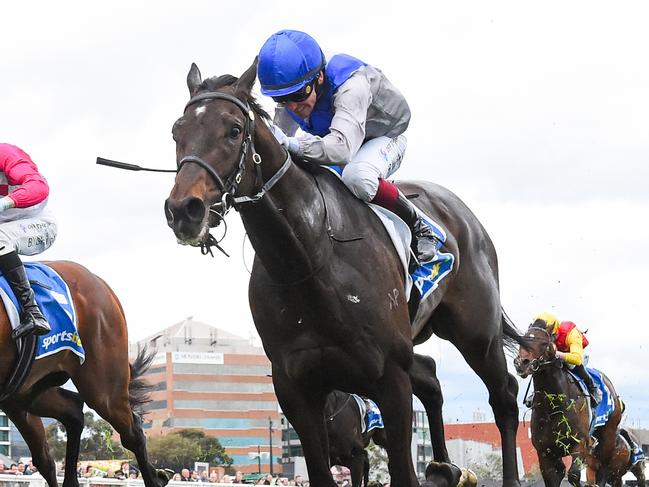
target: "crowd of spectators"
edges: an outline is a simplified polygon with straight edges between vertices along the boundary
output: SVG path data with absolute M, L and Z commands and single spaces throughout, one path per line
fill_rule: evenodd
M 12 463 L 7 467 L 4 463 L 0 462 L 0 474 L 7 475 L 31 475 L 37 473 L 37 470 L 30 460 L 27 464 L 23 462 Z
M 255 483 L 245 479 L 244 474 L 240 471 L 236 471 L 235 475 L 224 474 L 221 478 L 215 470 L 210 473 L 206 471 L 199 472 L 185 468 L 179 473 L 175 473 L 172 478 L 173 481 L 204 482 L 227 484 L 248 484 L 253 483 L 256 485 L 269 485 L 286 486 L 309 487 L 308 481 L 304 481 L 299 474 L 292 478 L 268 474 L 259 478 Z
M 215 471 L 199 471 L 183 468 L 180 472 L 172 474 L 171 481 L 231 484 L 245 484 L 286 486 L 309 487 L 309 482 L 304 480 L 300 474 L 291 479 L 285 476 L 268 474 L 253 482 L 244 478 L 244 474 L 239 470 L 233 475 L 225 474 L 221 476 Z M 120 469 L 104 471 L 93 466 L 92 462 L 77 464 L 77 475 L 84 478 L 101 477 L 115 479 L 129 480 L 141 479 L 141 475 L 138 469 L 133 466 L 128 462 L 121 462 Z M 30 461 L 26 463 L 22 462 L 11 463 L 8 468 L 4 463 L 0 462 L 0 474 L 19 475 L 29 475 L 38 474 L 36 467 Z M 351 487 L 351 483 L 347 479 L 336 481 L 340 487 Z M 383 484 L 376 482 L 370 482 L 371 487 L 389 487 L 389 484 Z M 61 477 L 64 473 L 64 464 L 60 464 L 57 472 Z

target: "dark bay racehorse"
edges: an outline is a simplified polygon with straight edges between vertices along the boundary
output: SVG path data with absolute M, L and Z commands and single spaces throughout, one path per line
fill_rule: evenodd
M 355 400 L 351 394 L 335 390 L 328 395 L 324 409 L 327 431 L 330 461 L 332 465 L 341 465 L 349 468 L 351 475 L 352 487 L 358 487 L 362 485 L 367 486 L 369 478 L 369 461 L 367 449 L 371 439 L 378 446 L 385 448 L 386 438 L 383 429 L 377 428 L 361 433 L 361 422 L 365 421 Z
M 331 464 L 344 465 L 350 469 L 353 487 L 360 485 L 360 480 L 364 477 L 364 485 L 368 484 L 369 468 L 369 460 L 366 449 L 370 440 L 385 449 L 386 438 L 383 429 L 376 429 L 362 435 L 360 427 L 360 411 L 351 395 L 341 391 L 334 391 L 328 395 L 324 410 L 326 419 Z M 427 356 L 415 353 L 410 371 L 410 378 L 414 393 L 426 407 L 434 458 L 440 463 L 428 468 L 431 472 L 439 465 L 440 470 L 445 474 L 444 465 L 450 462 L 446 448 L 442 419 L 442 397 L 440 385 L 436 375 L 436 365 L 434 360 Z
M 418 485 L 410 456 L 413 345 L 426 341 L 433 333 L 454 343 L 486 386 L 502 439 L 504 485 L 519 485 L 515 445 L 518 416 L 516 379 L 507 372 L 503 341 L 519 337 L 500 306 L 496 252 L 486 232 L 471 211 L 452 192 L 431 183 L 402 183 L 398 186 L 407 194 L 418 193 L 417 205 L 445 228 L 449 236 L 444 250 L 456 255 L 456 267 L 410 321 L 403 268 L 383 226 L 367 205 L 354 197 L 335 176 L 324 168 L 294 165 L 267 127 L 267 116 L 249 93 L 256 79 L 256 62 L 238 79 L 228 75 L 203 81 L 195 64 L 188 74 L 188 87 L 192 97 L 173 129 L 179 170 L 165 209 L 168 223 L 181 243 L 202 247 L 209 242 L 209 227 L 217 224 L 231 205 L 238 210 L 256 254 L 249 286 L 251 313 L 271 363 L 274 387 L 283 410 L 301 439 L 311 482 L 319 487 L 335 487 L 328 465 L 328 445 L 323 410 L 327 394 L 336 389 L 357 393 L 375 400 L 384 415 L 390 473 L 393 487 Z M 441 406 L 441 397 L 431 409 Z
M 645 466 L 647 462 L 643 459 L 631 465 L 632 451 L 630 444 L 625 437 L 631 436 L 637 445 L 637 439 L 628 431 L 623 428 L 617 434 L 615 450 L 607 474 L 606 482 L 613 487 L 622 487 L 622 476 L 630 471 L 636 478 L 638 487 L 645 487 Z M 581 482 L 580 478 L 581 470 L 581 462 L 574 461 L 568 472 L 568 478 L 570 483 L 576 487 L 581 487 Z
M 630 434 L 622 429 L 617 436 L 615 449 L 611 459 L 605 480 L 610 486 L 619 487 L 622 485 L 622 476 L 628 472 L 632 472 L 636 479 L 638 487 L 645 487 L 645 459 L 631 465 L 632 451 L 628 442 L 624 437 L 622 432 Z M 575 487 L 582 487 L 581 475 L 583 463 L 577 454 L 571 456 L 573 460 L 567 474 L 568 482 Z
M 148 400 L 149 386 L 139 377 L 146 371 L 152 357 L 142 349 L 133 364 L 129 364 L 127 326 L 122 308 L 116 296 L 106 283 L 83 267 L 75 263 L 59 261 L 46 263 L 62 277 L 71 291 L 77 316 L 78 331 L 86 354 L 85 362 L 81 366 L 77 356 L 67 350 L 36 360 L 25 382 L 18 391 L 0 405 L 2 409 L 22 434 L 32 454 L 33 462 L 50 487 L 57 487 L 55 463 L 50 454 L 41 417 L 55 418 L 64 425 L 67 435 L 64 487 L 79 487 L 76 470 L 81 436 L 84 425 L 83 406 L 84 402 L 112 425 L 120 435 L 122 444 L 136 455 L 146 487 L 161 487 L 166 484 L 166 478 L 158 476 L 148 459 L 145 440 L 141 424 L 141 410 Z M 5 383 L 17 357 L 16 345 L 11 336 L 11 326 L 4 307 L 0 307 L 0 383 Z M 79 393 L 59 387 L 71 378 Z
M 520 348 L 519 354 L 515 361 L 516 370 L 521 377 L 532 375 L 534 394 L 532 400 L 531 431 L 532 442 L 537 452 L 542 476 L 547 487 L 558 487 L 565 474 L 565 466 L 561 458 L 572 455 L 574 463 L 580 460 L 586 465 L 588 484 L 604 485 L 607 475 L 614 466 L 617 437 L 617 430 L 622 414 L 622 404 L 610 380 L 602 373 L 604 380 L 610 391 L 614 405 L 614 410 L 605 424 L 595 430 L 594 435 L 598 441 L 597 447 L 593 448 L 590 440 L 589 396 L 584 394 L 574 378 L 557 361 L 555 357 L 556 349 L 549 333 L 545 330 L 543 322 L 533 324 L 523 338 L 525 345 Z
M 607 482 L 613 487 L 622 487 L 622 476 L 630 471 L 636 477 L 637 483 L 637 487 L 645 487 L 645 458 L 631 465 L 632 455 L 632 450 L 631 445 L 627 439 L 628 437 L 632 437 L 634 442 L 638 444 L 637 440 L 631 432 L 622 428 L 618 434 L 616 441 L 616 447 L 610 470 L 608 475 Z

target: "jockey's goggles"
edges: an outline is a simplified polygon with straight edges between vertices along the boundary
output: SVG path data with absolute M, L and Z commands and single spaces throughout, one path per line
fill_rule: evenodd
M 311 94 L 315 90 L 315 86 L 316 80 L 314 80 L 307 84 L 300 89 L 292 93 L 286 95 L 280 96 L 275 96 L 271 98 L 277 103 L 286 103 L 290 102 L 299 103 L 304 102 Z

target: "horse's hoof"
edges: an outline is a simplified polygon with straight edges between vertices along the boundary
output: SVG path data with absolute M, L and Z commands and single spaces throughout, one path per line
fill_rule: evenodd
M 439 487 L 456 487 L 462 476 L 462 470 L 455 464 L 436 462 L 432 461 L 426 466 L 425 475 L 426 482 L 431 482 Z M 428 485 L 425 483 L 421 485 Z
M 160 487 L 163 487 L 167 485 L 170 480 L 170 477 L 167 472 L 163 469 L 156 469 L 156 475 L 158 479 L 159 481 L 160 479 Z

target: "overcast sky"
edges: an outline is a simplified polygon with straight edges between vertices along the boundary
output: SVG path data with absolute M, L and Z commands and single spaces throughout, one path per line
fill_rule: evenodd
M 1 5 L 0 54 L 0 141 L 14 143 L 30 153 L 51 184 L 50 206 L 59 219 L 59 239 L 41 258 L 77 260 L 105 279 L 119 296 L 126 310 L 131 339 L 141 338 L 190 316 L 246 337 L 255 333 L 247 302 L 248 271 L 252 253 L 236 213 L 229 216 L 229 233 L 223 245 L 233 257 L 203 258 L 198 249 L 178 246 L 163 214 L 163 203 L 173 184 L 172 175 L 126 172 L 94 165 L 97 155 L 149 166 L 174 168 L 175 154 L 170 130 L 188 98 L 185 78 L 192 61 L 197 63 L 205 77 L 229 73 L 239 76 L 249 65 L 267 37 L 281 28 L 305 29 L 328 51 L 349 53 L 382 69 L 407 98 L 413 113 L 406 157 L 397 177 L 433 180 L 453 190 L 470 206 L 489 232 L 498 250 L 503 305 L 520 328 L 525 328 L 534 315 L 546 309 L 589 330 L 591 364 L 609 374 L 628 405 L 629 420 L 649 428 L 649 394 L 646 387 L 647 311 L 649 176 L 649 65 L 647 61 L 649 6 L 644 2 L 481 2 L 353 2 L 332 0 L 324 4 L 269 1 L 259 2 L 6 2 Z M 445 417 L 468 421 L 476 407 L 489 412 L 486 392 L 450 344 L 434 339 L 418 351 L 437 357 L 446 397 Z

